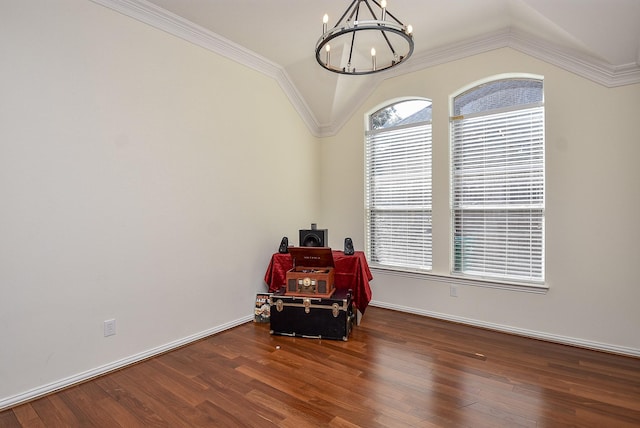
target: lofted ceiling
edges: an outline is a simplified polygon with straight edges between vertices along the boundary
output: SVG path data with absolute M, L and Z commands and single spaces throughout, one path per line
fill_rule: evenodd
M 610 87 L 640 82 L 640 0 L 388 0 L 388 10 L 405 23 L 414 26 L 415 54 L 405 63 L 389 71 L 365 76 L 352 76 L 330 73 L 315 62 L 315 45 L 322 32 L 322 15 L 329 14 L 331 27 L 352 1 L 349 0 L 92 0 L 238 61 L 276 78 L 313 133 L 319 136 L 334 134 L 369 93 L 384 79 L 490 50 L 508 46 Z

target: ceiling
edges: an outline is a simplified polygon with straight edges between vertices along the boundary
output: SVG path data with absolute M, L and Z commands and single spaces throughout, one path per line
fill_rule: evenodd
M 618 86 L 640 82 L 640 0 L 388 0 L 388 10 L 406 24 L 414 27 L 415 52 L 407 62 L 389 71 L 363 76 L 349 76 L 330 73 L 315 62 L 315 45 L 322 32 L 322 16 L 326 13 L 330 15 L 329 26 L 333 25 L 350 4 L 349 0 L 92 0 L 248 65 L 276 78 L 315 135 L 329 135 L 336 132 L 372 90 L 384 79 L 486 51 L 508 46 L 586 77 L 606 86 Z

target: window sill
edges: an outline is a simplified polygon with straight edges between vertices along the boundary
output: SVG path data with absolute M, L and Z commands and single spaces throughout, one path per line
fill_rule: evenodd
M 458 285 L 480 287 L 538 294 L 546 294 L 549 289 L 548 285 L 544 284 L 518 283 L 514 282 L 504 282 L 485 280 L 458 276 L 434 274 L 432 273 L 407 271 L 373 266 L 369 267 L 374 273 L 375 278 L 375 272 L 386 275 L 394 276 L 398 276 Z

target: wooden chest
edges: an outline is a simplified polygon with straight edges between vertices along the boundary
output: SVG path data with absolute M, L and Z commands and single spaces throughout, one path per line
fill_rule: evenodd
M 329 297 L 335 292 L 334 273 L 334 263 L 331 249 L 327 247 L 288 247 L 292 258 L 293 268 L 286 273 L 286 287 L 285 294 L 292 296 L 323 297 Z
M 337 289 L 330 298 L 295 296 L 286 295 L 283 288 L 270 296 L 270 333 L 275 335 L 338 340 L 347 340 L 352 329 L 356 318 L 352 299 L 352 290 Z

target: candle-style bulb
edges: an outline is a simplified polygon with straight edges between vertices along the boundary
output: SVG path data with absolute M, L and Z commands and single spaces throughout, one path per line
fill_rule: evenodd
M 387 4 L 386 0 L 382 0 L 380 5 L 381 5 L 382 12 L 381 16 L 381 20 L 384 21 L 386 18 L 386 10 Z
M 328 43 L 325 47 L 326 55 L 326 65 L 328 66 L 330 62 L 330 46 Z
M 371 48 L 372 66 L 372 70 L 376 71 L 376 52 L 375 48 Z
M 412 25 L 407 25 L 406 32 L 408 34 L 412 34 L 413 30 L 413 29 Z
M 328 14 L 324 14 L 323 19 L 323 34 L 327 32 L 327 24 L 329 19 Z

